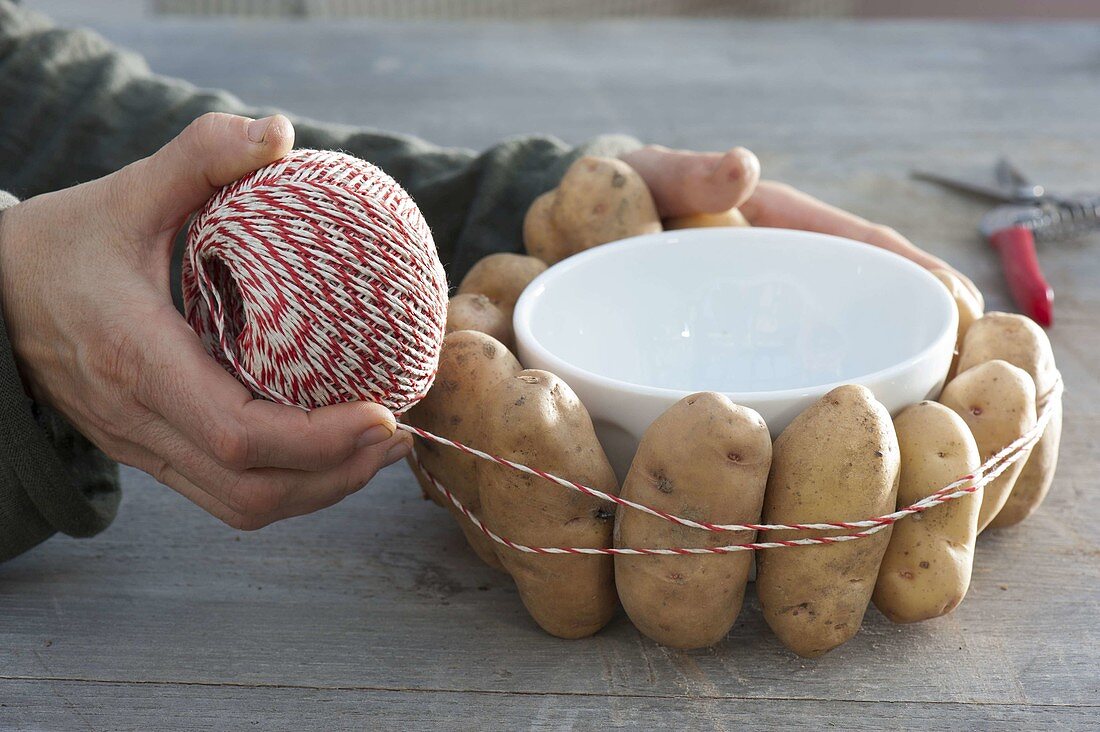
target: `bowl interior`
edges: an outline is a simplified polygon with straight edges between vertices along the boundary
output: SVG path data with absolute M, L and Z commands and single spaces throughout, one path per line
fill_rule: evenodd
M 597 376 L 645 388 L 688 392 L 710 390 L 736 394 L 786 391 L 853 380 L 903 363 L 935 344 L 953 322 L 952 303 L 944 288 L 922 268 L 892 253 L 836 237 L 787 230 L 715 228 L 666 232 L 627 240 L 593 249 L 557 264 L 531 284 L 516 310 L 517 335 L 546 357 Z

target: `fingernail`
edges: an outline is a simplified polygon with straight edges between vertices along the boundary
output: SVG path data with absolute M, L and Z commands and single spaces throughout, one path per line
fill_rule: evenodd
M 368 428 L 360 437 L 356 444 L 356 448 L 362 448 L 379 444 L 392 437 L 395 431 L 388 423 L 381 423 Z
M 247 136 L 250 141 L 254 143 L 261 143 L 265 140 L 266 132 L 275 116 L 269 116 L 264 118 L 253 120 L 247 125 Z
M 384 465 L 387 466 L 403 459 L 409 455 L 411 451 L 411 441 L 407 440 L 403 440 L 390 447 L 384 458 Z

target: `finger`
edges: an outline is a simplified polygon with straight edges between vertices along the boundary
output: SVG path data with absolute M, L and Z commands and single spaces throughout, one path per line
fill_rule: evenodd
M 262 517 L 248 517 L 222 504 L 169 465 L 166 465 L 156 477 L 159 482 L 170 487 L 206 512 L 231 527 L 242 530 L 253 530 L 261 528 L 271 522 L 263 522 Z
M 361 450 L 342 465 L 330 470 L 317 473 L 279 469 L 258 469 L 247 471 L 244 491 L 239 494 L 247 499 L 248 483 L 255 483 L 263 489 L 282 493 L 283 498 L 272 510 L 260 514 L 269 520 L 280 520 L 284 518 L 311 513 L 331 506 L 366 486 L 381 469 L 405 458 L 411 452 L 412 438 L 408 433 L 399 433 L 382 443 Z M 228 505 L 235 508 L 243 504 L 231 498 Z M 256 511 L 248 510 L 245 515 L 254 515 Z
M 137 395 L 141 402 L 223 466 L 237 470 L 266 467 L 316 471 L 338 465 L 358 449 L 384 441 L 396 431 L 396 417 L 382 405 L 366 402 L 348 402 L 307 411 L 253 398 L 251 394 L 206 353 L 196 335 L 174 311 L 166 312 L 146 335 L 145 363 Z
M 730 197 L 724 200 L 717 196 L 708 209 L 702 213 L 726 210 L 731 207 L 739 207 L 751 196 L 759 182 L 761 168 L 759 160 L 755 154 L 743 147 L 736 147 L 724 153 L 707 177 L 710 190 L 716 193 L 725 187 Z M 732 206 L 727 205 L 731 200 Z
M 861 217 L 825 203 L 790 186 L 772 181 L 762 181 L 740 210 L 752 226 L 788 228 L 834 235 L 864 242 L 899 254 L 929 269 L 943 268 L 958 274 L 955 269 L 939 258 L 919 248 L 891 228 L 873 223 Z
M 262 518 L 269 522 L 278 521 L 283 519 L 315 512 L 332 506 L 365 487 L 383 469 L 406 458 L 412 451 L 412 436 L 405 432 L 394 436 L 383 444 L 368 449 L 373 454 L 370 470 L 357 479 L 350 479 L 342 491 L 332 491 L 322 497 L 314 498 L 307 501 L 293 501 L 272 513 Z
M 177 490 L 212 514 L 222 518 L 231 515 L 268 523 L 289 516 L 309 513 L 334 504 L 367 484 L 378 470 L 406 456 L 411 448 L 411 437 L 403 432 L 379 444 L 360 450 L 341 465 L 328 470 L 315 472 L 268 468 L 237 471 L 227 469 L 212 460 L 164 421 L 154 420 L 145 426 L 138 438 L 144 443 L 127 446 L 122 452 L 127 460 Z
M 211 515 L 233 528 L 244 531 L 258 530 L 278 521 L 315 512 L 339 503 L 350 494 L 335 494 L 327 501 L 306 507 L 296 506 L 287 506 L 266 514 L 247 514 L 236 511 L 219 502 L 177 471 L 171 466 L 166 466 L 159 481 L 176 491 Z
M 256 120 L 245 117 L 220 113 L 207 113 L 196 119 L 176 137 L 155 153 L 126 167 L 109 177 L 113 203 L 121 207 L 125 223 L 147 236 L 167 231 L 173 233 L 179 229 L 186 217 L 199 208 L 220 188 L 263 166 L 284 157 L 293 146 L 294 130 L 289 120 L 280 114 Z
M 623 154 L 621 159 L 636 170 L 646 183 L 662 218 L 672 218 L 707 213 L 721 213 L 741 205 L 756 187 L 760 174 L 760 161 L 751 151 L 740 147 L 733 148 L 724 153 L 703 153 L 692 151 L 677 150 L 651 145 Z
M 118 443 L 113 440 L 102 441 L 96 440 L 96 444 L 114 459 L 120 463 L 134 467 L 146 473 L 159 483 L 170 487 L 207 512 L 225 522 L 229 523 L 241 515 L 226 504 L 182 474 L 164 458 L 150 450 L 136 443 Z

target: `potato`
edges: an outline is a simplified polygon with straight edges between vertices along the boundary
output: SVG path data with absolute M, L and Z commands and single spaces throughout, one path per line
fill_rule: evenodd
M 481 428 L 477 443 L 484 450 L 612 494 L 619 492 L 616 477 L 597 439 L 588 413 L 569 386 L 546 371 L 526 370 L 496 383 L 482 405 Z M 573 546 L 603 548 L 611 546 L 615 505 L 491 462 L 481 461 L 477 467 L 485 522 L 495 532 L 514 541 L 531 546 Z M 515 581 L 522 600 L 533 619 L 550 634 L 564 638 L 581 638 L 597 632 L 611 619 L 617 605 L 610 555 L 544 555 L 524 553 L 498 544 L 498 556 Z
M 961 416 L 973 434 L 983 462 L 1017 439 L 1035 424 L 1035 384 L 1027 373 L 1003 360 L 992 360 L 967 369 L 948 383 L 940 397 L 940 402 Z M 983 488 L 978 525 L 979 533 L 986 528 L 1005 504 L 1024 465 L 1025 456 Z
M 758 523 L 771 459 L 771 441 L 767 426 L 757 412 L 733 404 L 726 396 L 708 391 L 687 396 L 668 409 L 646 430 L 623 486 L 622 497 L 687 518 L 716 523 Z M 721 555 L 677 556 L 616 556 L 614 560 L 618 595 L 630 619 L 643 634 L 667 646 L 685 649 L 708 647 L 724 639 L 739 614 L 752 560 L 750 551 Z M 711 547 L 753 541 L 754 532 L 712 532 L 680 526 L 641 512 L 619 506 L 615 519 L 615 547 Z
M 1002 359 L 1026 371 L 1035 380 L 1037 407 L 1051 391 L 1059 377 L 1049 339 L 1043 329 L 1026 317 L 1015 314 L 992 312 L 975 323 L 963 345 L 960 367 L 968 367 L 993 359 Z M 1062 427 L 1062 399 L 1060 395 L 1051 404 L 1053 412 L 1042 437 L 1035 445 L 1004 506 L 990 524 L 991 528 L 1000 528 L 1021 522 L 1037 509 L 1049 491 L 1053 481 L 1059 452 Z
M 982 293 L 970 278 L 958 271 L 952 271 L 956 278 L 971 294 L 977 304 L 979 312 L 984 312 L 985 306 L 985 301 Z
M 692 228 L 721 227 L 749 227 L 749 223 L 739 209 L 732 208 L 725 212 L 688 215 L 666 219 L 664 223 L 664 229 L 669 230 Z
M 559 231 L 552 215 L 552 210 L 557 199 L 558 188 L 554 188 L 536 197 L 525 215 L 523 225 L 523 241 L 527 255 L 538 259 L 549 265 L 566 257 L 573 253 L 562 240 L 564 235 Z
M 972 324 L 982 317 L 982 306 L 978 298 L 963 282 L 955 273 L 944 269 L 934 269 L 930 271 L 943 283 L 956 303 L 958 314 L 958 325 L 955 352 L 948 373 L 947 380 L 953 379 L 956 373 L 959 361 L 959 356 L 965 336 Z
M 481 404 L 488 399 L 494 385 L 520 371 L 521 367 L 512 354 L 499 342 L 490 336 L 476 331 L 454 331 L 445 336 L 435 381 L 425 398 L 408 411 L 404 417 L 407 423 L 438 435 L 477 447 Z M 482 460 L 451 448 L 417 437 L 417 452 L 426 469 L 453 493 L 467 508 L 480 517 L 481 504 L 476 465 Z M 487 537 L 453 506 L 450 501 L 443 498 L 418 475 L 423 489 L 440 499 L 436 501 L 452 512 L 477 555 L 492 567 L 503 568 L 493 548 L 494 542 Z
M 406 462 L 421 489 L 423 498 L 431 501 L 442 507 L 446 508 L 449 502 L 439 491 L 435 489 L 428 477 L 420 468 L 415 456 L 411 454 L 406 457 Z
M 795 418 L 775 442 L 763 513 L 763 523 L 813 523 L 854 520 L 885 514 L 894 511 L 899 471 L 899 446 L 889 414 L 866 387 L 856 385 L 847 385 L 835 388 Z M 803 657 L 817 657 L 849 640 L 858 630 L 872 594 L 882 557 L 891 536 L 888 528 L 866 538 L 838 544 L 761 550 L 757 552 L 757 591 L 767 623 L 787 647 Z M 849 530 L 764 532 L 762 542 L 853 533 Z
M 880 567 L 872 599 L 882 613 L 895 623 L 917 622 L 947 614 L 961 602 L 969 587 L 981 500 L 981 493 L 973 493 L 902 519 L 895 526 Z M 894 421 L 900 451 L 901 465 L 897 501 L 899 508 L 911 505 L 976 470 L 982 464 L 978 448 L 968 426 L 955 412 L 936 402 L 924 401 L 904 409 Z
M 498 253 L 484 257 L 473 266 L 462 280 L 457 291 L 459 295 L 473 293 L 487 296 L 492 302 L 505 316 L 510 326 L 514 309 L 520 295 L 533 279 L 547 269 L 546 263 L 535 257 L 511 253 Z
M 535 199 L 527 213 L 524 223 L 524 242 L 527 253 L 549 264 L 600 244 L 633 236 L 661 231 L 661 223 L 652 197 L 645 182 L 637 172 L 622 160 L 585 156 L 573 162 L 556 188 Z
M 448 304 L 446 327 L 446 333 L 464 330 L 478 331 L 491 336 L 511 350 L 514 342 L 514 334 L 511 322 L 491 301 L 487 296 L 479 294 L 460 294 L 451 298 Z
M 1062 399 L 1060 395 L 1052 404 L 1053 412 L 1041 438 L 1032 448 L 1031 452 L 1005 504 L 989 524 L 990 528 L 998 529 L 1018 524 L 1035 512 L 1044 500 L 1052 485 L 1059 454 L 1063 412 Z

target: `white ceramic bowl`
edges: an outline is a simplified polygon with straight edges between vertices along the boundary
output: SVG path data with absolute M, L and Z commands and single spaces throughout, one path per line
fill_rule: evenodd
M 723 392 L 734 402 L 758 411 L 776 437 L 796 415 L 833 387 L 850 382 L 867 386 L 893 414 L 911 403 L 939 394 L 951 361 L 958 317 L 948 291 L 926 270 L 899 256 L 859 242 L 807 232 L 761 228 L 711 228 L 662 232 L 603 245 L 561 261 L 534 280 L 521 297 L 513 314 L 519 357 L 525 367 L 548 370 L 566 381 L 588 408 L 603 446 L 622 478 L 644 431 L 657 416 L 685 395 L 704 390 Z

